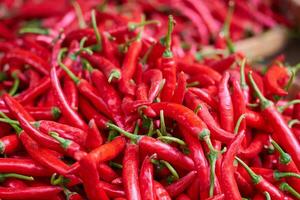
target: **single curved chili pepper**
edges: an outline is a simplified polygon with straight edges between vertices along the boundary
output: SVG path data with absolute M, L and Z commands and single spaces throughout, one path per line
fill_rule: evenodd
M 254 184 L 255 188 L 261 192 L 268 192 L 270 195 L 272 199 L 278 200 L 287 199 L 285 200 L 290 200 L 291 198 L 287 196 L 273 185 L 266 180 L 261 176 L 258 175 L 251 170 L 243 161 L 236 157 L 235 159 L 244 167 L 251 177 L 252 181 Z
M 149 109 L 154 111 L 155 115 L 157 116 L 162 109 L 165 115 L 165 116 L 174 120 L 183 125 L 186 129 L 190 131 L 190 134 L 194 135 L 198 138 L 202 133 L 206 133 L 208 130 L 206 127 L 205 123 L 200 119 L 198 117 L 193 111 L 182 105 L 171 103 L 165 102 L 161 102 L 163 103 L 154 103 L 149 105 L 148 107 Z
M 203 89 L 194 87 L 192 87 L 187 90 L 190 91 L 194 93 L 198 98 L 203 101 L 210 106 L 215 109 L 218 109 L 218 104 L 216 100 L 205 91 Z
M 122 173 L 124 188 L 126 195 L 127 199 L 131 200 L 135 199 L 139 200 L 142 199 L 139 184 L 138 168 L 139 162 L 138 154 L 139 152 L 139 146 L 135 144 L 130 144 L 128 143 L 125 150 L 123 161 L 123 168 Z
M 289 78 L 289 72 L 287 68 L 276 65 L 271 65 L 273 66 L 269 67 L 264 77 L 264 82 L 267 89 L 268 93 L 272 95 L 285 96 L 288 94 L 282 87 L 279 82 L 280 81 L 283 79 L 285 79 L 285 80 Z
M 123 119 L 119 105 L 121 104 L 121 100 L 118 93 L 117 92 L 107 81 L 102 73 L 98 70 L 92 70 L 91 74 L 91 78 L 93 83 L 97 89 L 99 94 L 105 102 L 107 106 L 111 113 L 112 117 L 116 123 L 120 126 L 123 126 Z
M 260 100 L 261 107 L 263 116 L 264 116 L 273 128 L 274 131 L 272 135 L 273 135 L 274 139 L 278 141 L 281 146 L 285 148 L 288 153 L 293 157 L 293 159 L 297 165 L 300 165 L 300 145 L 297 139 L 294 135 L 289 127 L 282 117 L 282 116 L 277 110 L 273 103 L 265 98 L 260 91 L 254 81 L 250 72 L 249 76 L 252 86 L 254 89 L 257 95 Z
M 197 173 L 196 171 L 190 171 L 189 173 L 180 179 L 170 185 L 166 186 L 165 188 L 171 197 L 174 197 L 178 195 L 184 191 L 186 189 L 187 189 L 194 179 L 196 177 Z
M 109 122 L 109 119 L 108 119 L 96 111 L 96 109 L 86 100 L 82 97 L 79 97 L 79 110 L 84 116 L 88 120 L 94 119 L 97 126 L 101 129 L 105 129 L 106 127 L 106 123 Z
M 10 154 L 16 152 L 19 148 L 20 150 L 21 144 L 17 136 L 15 135 L 8 135 L 1 138 L 0 139 L 0 153 L 3 154 Z
M 104 189 L 103 188 L 99 186 L 100 181 L 99 179 L 99 175 L 97 169 L 96 163 L 93 159 L 93 158 L 89 156 L 84 156 L 80 161 L 80 169 L 79 173 L 81 178 L 82 179 L 85 191 L 86 192 L 89 199 L 93 200 L 104 199 L 109 199 L 104 191 Z
M 105 75 L 108 82 L 110 82 L 114 79 L 115 79 L 119 80 L 121 77 L 121 73 L 120 69 L 116 66 L 109 60 L 104 57 L 97 55 L 89 55 L 89 54 L 85 52 L 81 52 L 81 57 L 85 59 L 90 62 L 90 63 L 101 71 L 102 71 L 104 75 Z
M 58 172 L 59 174 L 66 175 L 70 169 L 70 167 L 62 161 L 53 155 L 49 153 L 46 149 L 39 147 L 37 143 L 32 139 L 30 137 L 26 132 L 22 131 L 19 135 L 20 138 L 25 148 L 30 156 L 35 160 L 42 165 L 46 167 L 51 171 L 54 172 Z
M 271 131 L 271 127 L 266 123 L 264 118 L 261 113 L 247 109 L 246 112 L 246 122 L 247 126 L 255 128 L 260 130 L 269 131 L 267 132 Z
M 90 150 L 92 150 L 102 145 L 103 143 L 103 139 L 102 134 L 99 129 L 98 129 L 94 119 L 93 119 L 89 121 L 89 128 L 87 134 L 86 140 L 85 142 L 85 146 Z
M 238 121 L 239 117 L 245 114 L 246 112 L 246 105 L 243 92 L 240 86 L 240 84 L 238 80 L 233 80 L 232 83 L 233 86 L 232 101 L 234 113 L 234 117 L 235 125 Z M 239 131 L 245 130 L 246 128 L 246 122 L 247 121 L 243 120 L 240 125 Z
M 202 74 L 199 74 L 191 75 L 188 80 L 188 86 L 198 85 L 196 86 L 200 87 L 207 87 L 213 85 L 215 85 L 216 81 L 208 75 L 206 74 L 200 73 Z
M 170 163 L 183 169 L 192 170 L 194 169 L 194 162 L 190 158 L 179 151 L 178 149 L 151 137 L 144 135 L 135 135 L 128 132 L 110 123 L 106 123 L 108 127 L 121 133 L 125 136 L 137 142 L 139 146 L 140 151 L 143 152 L 147 152 L 148 154 L 152 154 L 156 153 L 158 158 L 159 159 L 164 160 Z
M 59 118 L 60 118 L 61 112 L 59 108 L 54 106 L 52 107 L 28 107 L 30 106 L 26 107 L 25 108 L 34 119 L 39 120 L 43 119 L 44 120 L 55 120 Z
M 210 113 L 208 109 L 205 104 L 200 100 L 196 99 L 194 94 L 193 94 L 188 91 L 185 97 L 186 105 L 187 103 L 188 107 L 196 111 L 197 111 L 197 115 L 201 118 L 200 119 L 204 121 L 208 127 L 211 132 L 211 137 L 226 143 L 231 142 L 234 137 L 234 135 L 233 134 L 222 129 L 219 126 L 213 117 Z
M 101 179 L 107 182 L 111 182 L 115 179 L 118 178 L 118 174 L 108 165 L 104 163 L 100 163 L 98 166 L 99 175 L 100 179 Z
M 155 181 L 154 180 L 154 185 L 157 199 L 164 200 L 171 200 L 171 198 L 167 191 L 166 190 L 159 182 Z
M 258 155 L 262 150 L 264 146 L 267 142 L 269 138 L 269 135 L 265 133 L 261 132 L 257 133 L 256 133 L 253 139 L 248 147 L 244 149 L 243 148 L 239 151 L 238 155 L 243 158 L 252 158 Z
M 156 97 L 157 97 L 163 86 L 164 82 L 162 72 L 158 69 L 150 69 L 143 73 L 143 82 L 148 84 L 149 82 L 150 86 L 148 94 L 148 100 L 151 102 L 153 102 Z
M 21 198 L 26 199 L 33 199 L 31 200 L 37 199 L 35 200 L 41 199 L 42 196 L 48 198 L 46 199 L 50 199 L 63 190 L 59 187 L 55 186 L 34 186 L 36 187 L 17 188 L 11 188 L 1 187 L 0 190 L 0 198 L 4 200 L 21 199 Z
M 180 72 L 178 75 L 177 87 L 176 88 L 174 91 L 174 93 L 172 97 L 171 101 L 175 103 L 182 104 L 186 91 L 186 83 L 187 85 L 185 75 L 183 72 Z
M 223 192 L 225 196 L 225 199 L 233 199 L 231 200 L 237 199 L 235 200 L 241 199 L 241 195 L 239 192 L 238 186 L 236 181 L 234 177 L 234 172 L 235 170 L 233 164 L 234 160 L 239 148 L 240 148 L 242 141 L 244 138 L 244 132 L 243 132 L 236 136 L 236 137 L 229 147 L 223 158 L 222 164 L 221 167 L 221 173 L 220 184 Z
M 114 45 L 109 39 L 110 36 L 109 33 L 101 31 L 103 32 L 99 33 L 101 34 L 102 43 L 102 47 L 103 53 L 107 59 L 117 67 L 121 66 L 120 65 L 118 60 L 116 56 L 116 48 L 114 48 Z M 118 73 L 119 75 L 118 71 L 115 76 L 114 74 L 113 77 L 118 79 Z M 107 76 L 108 80 L 110 79 Z M 109 77 L 111 77 L 110 75 Z
M 31 159 L 25 158 L 26 159 L 20 158 L 1 158 L 0 161 L 0 172 L 3 173 L 17 173 L 27 175 L 36 176 L 34 177 L 45 176 L 50 176 L 51 174 L 51 172 L 36 162 Z
M 131 81 L 132 78 L 135 72 L 138 59 L 137 61 L 137 59 L 142 49 L 141 34 L 140 32 L 136 40 L 130 45 L 128 50 L 123 61 L 121 71 L 122 76 L 119 82 L 119 90 L 124 94 L 134 95 L 135 93 L 135 86 Z
M 39 130 L 45 134 L 49 134 L 49 132 L 55 132 L 59 134 L 59 136 L 67 139 L 72 140 L 84 146 L 87 137 L 87 133 L 84 131 L 78 128 L 73 127 L 68 125 L 59 123 L 57 122 L 46 120 L 41 120 L 33 123 L 34 127 L 36 127 L 38 131 Z
M 116 137 L 115 139 L 108 143 L 104 144 L 90 152 L 89 154 L 96 163 L 99 163 L 111 160 L 117 156 L 118 154 L 122 152 L 126 145 L 126 141 L 124 137 Z
M 78 109 L 78 92 L 75 84 L 68 76 L 64 77 L 63 86 L 63 92 L 65 96 L 66 100 L 70 106 L 74 111 L 77 111 Z
M 64 150 L 65 153 L 70 156 L 76 160 L 79 160 L 87 154 L 87 153 L 83 151 L 81 146 L 73 141 L 71 140 L 65 139 L 59 136 L 58 133 L 54 132 L 49 132 L 50 136 L 59 142 L 61 146 Z
M 220 82 L 218 87 L 219 89 L 218 95 L 219 99 L 219 109 L 220 113 L 221 127 L 227 131 L 232 132 L 233 132 L 234 122 L 234 113 L 232 101 L 228 87 L 229 73 L 225 72 Z
M 197 175 L 199 179 L 200 181 L 201 179 L 201 184 L 199 184 L 199 188 L 198 189 L 200 193 L 200 197 L 203 198 L 207 198 L 208 196 L 209 186 L 210 184 L 209 179 L 210 181 L 209 174 L 209 166 L 204 154 L 201 144 L 198 140 L 187 132 L 186 131 L 181 125 L 180 129 L 183 136 L 191 152 L 191 157 L 192 157 L 195 164 L 195 168 L 197 171 Z
M 6 54 L 4 59 L 2 59 L 2 65 L 5 63 L 10 61 L 11 60 L 17 60 L 24 63 L 25 64 L 27 64 L 31 66 L 36 70 L 42 74 L 45 75 L 49 74 L 50 65 L 43 59 L 35 54 L 31 52 L 20 49 L 14 49 Z
M 59 106 L 61 110 L 63 115 L 67 118 L 69 123 L 78 128 L 80 128 L 84 130 L 87 130 L 88 128 L 84 121 L 81 118 L 70 106 L 66 100 L 66 99 L 64 95 L 57 75 L 56 69 L 57 68 L 53 67 L 50 74 L 52 86 L 56 95 L 58 106 Z
M 101 182 L 97 185 L 100 185 L 97 187 L 100 187 L 104 189 L 104 190 L 110 198 L 114 198 L 125 197 L 125 193 L 123 189 L 116 185 L 113 185 L 103 181 L 99 181 Z
M 262 176 L 268 181 L 271 183 L 278 181 L 283 178 L 294 177 L 299 179 L 300 178 L 299 174 L 291 172 L 282 172 L 275 170 L 263 168 L 257 168 L 251 167 L 252 170 L 256 173 Z
M 147 156 L 145 158 L 142 164 L 139 177 L 139 185 L 141 192 L 141 196 L 143 200 L 155 200 L 156 198 L 156 196 L 154 188 L 154 179 L 153 164 L 151 163 L 151 159 L 155 159 L 156 157 L 156 155 L 154 153 L 151 157 Z

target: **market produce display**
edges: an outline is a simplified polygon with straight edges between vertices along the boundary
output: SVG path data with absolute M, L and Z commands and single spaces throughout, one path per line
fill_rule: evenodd
M 283 15 L 279 14 L 277 1 L 192 1 L 137 1 L 129 2 L 109 1 L 101 3 L 95 1 L 22 1 L 6 0 L 0 3 L 2 11 L 0 25 L 0 177 L 0 199 L 5 200 L 103 200 L 109 199 L 122 200 L 203 200 L 221 200 L 260 199 L 285 200 L 300 199 L 300 90 L 294 85 L 300 65 L 288 66 L 283 55 L 279 56 L 267 65 L 258 67 L 244 56 L 243 52 L 235 52 L 234 41 L 244 38 L 246 30 L 256 34 L 277 24 L 292 25 Z M 208 54 L 201 53 L 199 46 L 207 44 L 211 38 L 217 49 Z

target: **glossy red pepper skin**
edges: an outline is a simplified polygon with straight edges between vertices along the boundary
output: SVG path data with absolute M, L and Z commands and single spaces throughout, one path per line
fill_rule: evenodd
M 81 56 L 86 59 L 94 66 L 101 71 L 102 71 L 106 78 L 106 80 L 109 80 L 113 73 L 117 73 L 122 76 L 121 74 L 121 70 L 116 66 L 109 60 L 104 57 L 97 55 L 90 55 L 84 52 L 80 54 L 82 55 Z
M 78 128 L 73 127 L 68 125 L 52 121 L 46 120 L 39 120 L 41 121 L 34 122 L 34 126 L 39 130 L 45 134 L 49 135 L 49 132 L 54 132 L 58 133 L 60 137 L 74 141 L 83 146 L 84 146 L 87 137 L 87 133 L 84 131 Z
M 185 155 L 180 151 L 176 148 L 171 146 L 171 145 L 161 142 L 161 141 L 148 136 L 143 136 L 138 140 L 138 144 L 141 152 L 146 152 L 151 155 L 152 154 L 156 153 L 158 158 L 169 162 L 173 165 L 182 168 L 180 169 L 193 170 L 194 168 L 194 163 L 192 159 Z
M 197 173 L 196 171 L 190 171 L 189 173 L 180 179 L 170 185 L 166 186 L 165 188 L 171 197 L 174 197 L 178 195 L 187 189 L 196 177 Z
M 51 171 L 50 171 L 35 161 L 31 159 L 27 158 L 1 158 L 0 161 L 0 172 L 3 173 L 17 173 L 25 175 L 34 176 L 38 177 L 41 176 L 49 176 L 51 175 Z
M 157 199 L 164 200 L 171 200 L 171 198 L 167 191 L 166 190 L 159 182 L 155 181 L 154 180 L 154 185 Z
M 182 104 L 182 102 L 183 102 L 186 91 L 186 86 L 187 84 L 185 74 L 182 72 L 181 71 L 178 75 L 177 80 L 178 78 L 177 85 L 177 86 L 175 90 L 174 91 L 171 101 L 175 103 Z
M 139 167 L 139 160 L 138 156 L 139 152 L 139 146 L 135 144 L 130 144 L 128 143 L 125 150 L 123 161 L 123 166 L 122 175 L 125 193 L 128 200 L 140 200 L 142 199 L 141 194 L 139 183 L 138 169 Z
M 89 154 L 96 163 L 99 163 L 111 160 L 117 156 L 117 155 L 123 151 L 126 145 L 126 141 L 124 137 L 118 137 L 108 143 L 104 144 L 90 152 Z
M 204 122 L 200 119 L 198 117 L 193 111 L 182 105 L 177 104 L 173 103 L 162 102 L 160 103 L 154 103 L 149 105 L 149 108 L 153 110 L 154 112 L 157 117 L 162 109 L 164 112 L 165 117 L 171 118 L 172 119 L 176 121 L 190 131 L 190 134 L 195 135 L 193 136 L 199 137 L 203 131 L 207 131 L 207 128 Z
M 83 97 L 79 97 L 79 110 L 84 116 L 88 121 L 92 119 L 94 119 L 97 126 L 101 129 L 106 129 L 106 123 L 109 122 L 109 119 L 97 112 L 95 108 L 85 99 Z
M 24 183 L 25 182 L 15 178 L 10 178 L 6 180 L 5 181 L 3 184 L 4 187 L 17 188 L 25 188 L 28 186 Z
M 1 187 L 0 190 L 0 198 L 3 199 L 23 199 L 21 198 L 28 199 L 37 200 L 41 199 L 41 196 L 46 197 L 46 199 L 50 199 L 52 198 L 60 192 L 63 190 L 59 187 L 55 186 L 36 186 L 36 187 L 16 188 L 11 188 Z
M 121 72 L 122 76 L 120 81 L 119 82 L 119 87 L 120 91 L 124 94 L 133 95 L 135 94 L 135 86 L 131 81 L 135 72 L 137 64 L 137 59 L 142 49 L 142 43 L 139 39 L 131 44 L 126 54 L 122 65 Z
M 265 133 L 261 132 L 263 133 L 258 132 L 260 133 L 256 133 L 256 134 L 248 147 L 244 149 L 243 148 L 239 151 L 238 155 L 242 158 L 252 158 L 257 156 L 262 150 L 264 146 L 265 145 L 267 144 L 269 137 L 269 135 Z
M 180 194 L 176 199 L 177 200 L 190 200 L 189 196 L 184 194 Z
M 287 68 L 276 65 L 271 65 L 273 66 L 269 67 L 264 77 L 264 82 L 267 90 L 270 95 L 286 96 L 288 93 L 288 92 L 284 90 L 282 85 L 280 85 L 279 81 L 282 81 L 282 79 L 286 81 L 289 77 L 289 73 Z
M 143 200 L 155 200 L 156 198 L 154 187 L 154 176 L 153 165 L 151 162 L 152 157 L 146 156 L 142 164 L 139 177 L 139 184 L 141 192 L 141 196 Z
M 228 143 L 232 141 L 234 137 L 234 135 L 233 134 L 222 129 L 210 113 L 206 105 L 200 100 L 196 99 L 194 94 L 193 94 L 188 91 L 185 97 L 185 101 L 188 107 L 194 110 L 198 108 L 196 107 L 199 107 L 197 114 L 199 117 L 199 118 L 203 120 L 206 124 L 211 132 L 211 137 L 214 139 L 220 140 L 221 142 Z
M 230 92 L 228 86 L 228 82 L 230 77 L 229 73 L 225 72 L 218 86 L 219 107 L 220 115 L 221 127 L 227 131 L 232 132 L 233 132 L 234 126 L 234 113 L 232 101 L 230 94 Z
M 239 148 L 240 148 L 242 141 L 244 137 L 244 133 L 243 132 L 236 136 L 236 137 L 229 147 L 227 151 L 224 156 L 221 167 L 221 175 L 220 182 L 222 190 L 225 196 L 225 199 L 237 200 L 241 199 L 241 195 L 239 191 L 238 186 L 235 180 L 234 176 L 234 172 L 235 170 L 233 164 L 234 160 Z
M 83 182 L 84 188 L 88 198 L 92 200 L 102 199 L 107 200 L 109 199 L 103 189 L 104 188 L 98 187 L 97 187 L 99 184 L 99 175 L 97 169 L 96 162 L 89 156 L 84 156 L 80 161 L 80 169 L 79 173 L 81 178 Z
M 218 109 L 218 104 L 216 100 L 208 93 L 204 90 L 200 88 L 198 88 L 192 87 L 187 90 L 190 91 L 195 94 L 198 98 L 210 106 L 215 109 Z
M 74 111 L 77 111 L 78 109 L 78 92 L 76 86 L 76 84 L 70 78 L 66 76 L 63 81 L 63 92 L 65 96 L 66 100 L 70 106 Z
M 75 127 L 80 128 L 83 130 L 87 130 L 88 128 L 84 121 L 81 118 L 70 106 L 67 101 L 64 95 L 60 84 L 59 81 L 56 69 L 53 67 L 50 74 L 52 86 L 53 89 L 55 94 L 57 103 L 61 110 L 64 117 L 65 116 L 67 118 L 69 123 Z
M 88 149 L 92 150 L 102 145 L 104 140 L 102 136 L 102 134 L 99 129 L 98 129 L 94 119 L 93 119 L 88 123 L 89 127 L 85 143 L 85 145 Z
M 101 179 L 107 182 L 111 182 L 115 179 L 119 177 L 119 175 L 108 165 L 104 163 L 100 163 L 98 166 L 98 170 L 100 179 Z
M 98 93 L 106 103 L 108 109 L 110 110 L 112 117 L 117 125 L 122 126 L 123 126 L 123 119 L 120 107 L 119 105 L 121 104 L 121 99 L 119 95 L 115 89 L 109 84 L 105 78 L 103 73 L 98 70 L 93 70 L 91 74 L 91 78 L 93 82 L 93 83 L 97 89 Z
M 98 187 L 100 187 L 104 189 L 104 190 L 110 198 L 116 198 L 125 197 L 125 193 L 123 189 L 123 188 L 120 187 L 116 185 L 110 184 L 106 182 L 100 180 L 100 184 L 99 182 Z
M 268 125 L 265 120 L 261 113 L 247 109 L 246 112 L 246 118 L 245 116 L 247 126 L 258 129 L 259 130 L 268 131 L 266 132 L 272 131 L 271 126 L 268 126 Z
M 176 63 L 173 57 L 165 57 L 163 56 L 160 61 L 159 69 L 162 71 L 163 77 L 166 80 L 164 85 L 160 94 L 161 101 L 165 101 L 166 102 L 170 101 L 173 95 L 176 88 L 176 84 L 177 80 L 176 73 L 177 70 Z
M 143 73 L 143 74 L 142 78 L 144 83 L 149 84 L 150 84 L 150 86 L 148 94 L 148 100 L 151 102 L 155 101 L 154 100 L 158 95 L 161 89 L 163 81 L 163 76 L 162 72 L 158 69 L 150 69 Z
M 191 156 L 195 164 L 195 170 L 197 170 L 197 177 L 200 181 L 201 179 L 201 184 L 199 184 L 199 189 L 198 187 L 199 193 L 201 198 L 207 198 L 208 196 L 209 187 L 210 183 L 209 172 L 209 165 L 207 161 L 200 142 L 199 140 L 189 134 L 184 128 L 180 127 L 181 132 L 191 152 Z
M 234 113 L 234 124 L 236 124 L 240 116 L 244 115 L 246 112 L 246 100 L 244 99 L 244 95 L 240 85 L 240 82 L 237 80 L 233 80 L 232 82 L 233 88 L 232 97 L 232 101 Z M 245 130 L 246 128 L 246 124 L 245 120 L 242 120 L 241 125 L 240 123 L 239 131 Z
M 0 139 L 0 150 L 1 154 L 6 154 L 8 155 L 15 152 L 21 148 L 21 144 L 19 139 L 18 139 L 17 135 L 8 135 L 1 138 Z
M 2 65 L 10 60 L 18 60 L 23 63 L 31 66 L 36 70 L 42 74 L 45 75 L 49 74 L 50 65 L 43 59 L 35 54 L 31 52 L 20 49 L 14 49 L 6 54 L 4 60 L 2 60 Z

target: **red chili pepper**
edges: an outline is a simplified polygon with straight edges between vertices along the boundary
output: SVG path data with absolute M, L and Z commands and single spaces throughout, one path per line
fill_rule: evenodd
M 251 181 L 243 177 L 244 173 L 243 175 L 237 171 L 235 171 L 234 176 L 235 174 L 235 178 L 240 190 L 242 195 L 249 196 L 247 195 L 251 196 L 254 192 L 254 189 L 251 183 Z
M 27 186 L 24 182 L 24 181 L 14 178 L 10 178 L 6 180 L 3 184 L 4 187 L 17 188 L 26 188 Z
M 110 198 L 114 198 L 125 197 L 125 193 L 123 189 L 116 185 L 113 185 L 103 181 L 99 181 L 101 182 L 97 185 L 100 185 L 97 187 L 100 187 L 104 189 L 104 190 Z
M 111 160 L 117 156 L 118 154 L 122 152 L 126 145 L 126 141 L 124 137 L 118 137 L 108 143 L 104 144 L 90 152 L 89 154 L 96 163 L 99 163 Z
M 153 164 L 151 163 L 151 159 L 155 159 L 156 157 L 156 155 L 154 153 L 151 157 L 147 156 L 145 158 L 142 164 L 139 177 L 139 186 L 141 191 L 141 195 L 142 199 L 147 200 L 155 200 L 156 198 L 156 196 L 154 186 L 154 179 Z
M 98 166 L 99 175 L 100 179 L 101 179 L 107 182 L 111 182 L 115 179 L 118 178 L 118 175 L 111 167 L 104 163 L 100 163 Z
M 4 200 L 7 199 L 28 199 L 37 200 L 42 198 L 40 197 L 47 197 L 45 198 L 50 199 L 52 198 L 60 192 L 63 190 L 59 187 L 55 186 L 34 186 L 36 187 L 17 188 L 11 188 L 1 187 L 0 190 L 0 198 Z
M 151 102 L 155 101 L 154 100 L 158 95 L 163 86 L 164 83 L 163 76 L 161 71 L 157 69 L 150 69 L 143 73 L 143 82 L 148 84 L 149 82 L 150 84 L 150 86 L 148 94 L 148 100 Z
M 84 188 L 88 198 L 92 200 L 105 199 L 103 200 L 109 199 L 104 191 L 104 189 L 103 188 L 99 186 L 100 181 L 99 180 L 99 175 L 97 169 L 96 162 L 89 156 L 84 156 L 80 161 L 80 169 L 79 173 L 81 178 L 83 182 Z
M 247 109 L 246 112 L 246 118 L 245 116 L 247 126 L 261 130 L 268 131 L 272 130 L 271 129 L 271 127 L 266 123 L 264 118 L 261 113 L 257 112 Z
M 234 172 L 235 170 L 233 164 L 234 160 L 239 148 L 240 148 L 242 141 L 244 138 L 244 134 L 243 132 L 236 136 L 236 137 L 232 143 L 230 145 L 223 159 L 221 167 L 221 173 L 220 184 L 223 192 L 225 196 L 225 199 L 233 199 L 231 200 L 237 199 L 235 200 L 241 199 L 241 195 L 239 191 L 237 183 L 234 177 Z
M 171 200 L 171 198 L 167 191 L 166 190 L 159 182 L 155 181 L 154 180 L 154 185 L 156 194 L 156 198 L 162 200 Z
M 189 200 L 191 199 L 187 196 L 189 195 L 181 194 L 175 199 L 178 200 Z
M 31 159 L 27 158 L 1 158 L 0 161 L 0 172 L 3 173 L 16 173 L 33 176 L 35 177 L 44 176 L 44 177 L 52 175 L 50 171 Z
M 213 117 L 210 113 L 206 105 L 202 101 L 195 98 L 195 95 L 194 95 L 188 91 L 185 98 L 186 103 L 188 106 L 190 108 L 196 111 L 197 111 L 197 115 L 201 118 L 200 119 L 204 121 L 208 127 L 211 132 L 211 137 L 226 143 L 231 142 L 234 137 L 234 135 L 233 134 L 222 129 L 219 126 Z
M 213 108 L 216 109 L 218 108 L 217 103 L 217 102 L 214 98 L 210 96 L 211 95 L 202 89 L 200 88 L 190 87 L 192 88 L 187 89 L 192 92 L 199 98 L 207 104 Z
M 15 135 L 7 135 L 9 136 L 5 136 L 1 138 L 0 139 L 0 150 L 1 154 L 6 154 L 8 155 L 13 153 L 20 149 L 21 145 L 21 144 L 17 136 Z
M 221 123 L 221 127 L 227 131 L 232 132 L 233 132 L 234 126 L 234 113 L 232 101 L 230 94 L 230 92 L 228 86 L 228 81 L 230 77 L 229 73 L 225 72 L 220 82 L 218 88 L 219 86 L 218 98 L 219 96 L 219 107 Z
M 50 74 L 52 86 L 57 99 L 57 103 L 61 110 L 64 117 L 65 116 L 67 118 L 69 123 L 78 128 L 81 128 L 82 130 L 86 130 L 88 129 L 86 124 L 85 123 L 81 118 L 70 106 L 66 100 L 65 96 L 64 95 L 60 84 L 59 81 L 55 67 L 53 67 Z
M 245 114 L 246 112 L 246 100 L 244 99 L 244 95 L 242 89 L 241 89 L 239 81 L 235 80 L 232 81 L 233 89 L 232 98 L 232 102 L 234 110 L 234 120 L 235 120 L 234 124 L 236 124 L 241 116 Z M 239 131 L 245 130 L 246 128 L 246 121 L 244 120 L 243 119 L 240 125 Z
M 147 84 L 143 83 L 139 83 L 137 86 L 136 91 L 136 99 L 139 100 L 146 101 L 148 100 L 148 96 L 149 86 L 148 88 Z
M 110 82 L 115 79 L 119 80 L 121 77 L 121 73 L 120 69 L 116 66 L 109 60 L 104 57 L 97 55 L 90 55 L 85 52 L 83 52 L 81 53 L 81 57 L 82 57 L 89 61 L 90 63 L 101 71 L 102 71 L 104 75 L 105 75 L 108 82 Z
M 142 199 L 139 184 L 138 168 L 139 162 L 138 153 L 139 155 L 139 146 L 135 144 L 127 144 L 124 155 L 123 162 L 123 167 L 122 174 L 124 186 L 124 188 L 126 195 L 127 199 L 131 200 L 135 199 L 139 200 Z
M 271 65 L 273 66 L 269 67 L 264 77 L 264 82 L 267 90 L 270 95 L 286 96 L 289 93 L 283 89 L 279 82 L 280 81 L 285 80 L 286 82 L 289 78 L 289 72 L 287 68 L 276 65 Z
M 102 145 L 103 143 L 103 139 L 102 134 L 98 128 L 97 127 L 94 119 L 93 119 L 89 122 L 88 126 L 89 125 L 88 133 L 86 138 L 86 142 L 85 146 L 90 150 L 92 150 Z
M 171 101 L 175 103 L 182 104 L 186 91 L 186 83 L 187 85 L 185 75 L 183 72 L 180 72 L 178 76 L 178 81 L 176 89 L 175 88 L 174 93 L 172 97 Z
M 25 64 L 27 64 L 31 66 L 36 70 L 42 74 L 45 75 L 49 74 L 50 65 L 43 59 L 35 54 L 31 52 L 20 49 L 14 49 L 6 54 L 4 59 L 2 59 L 2 65 L 5 63 L 10 61 L 11 60 L 17 60 Z
M 71 108 L 75 111 L 79 110 L 78 109 L 78 92 L 75 84 L 69 77 L 65 77 L 64 79 L 63 86 L 63 91 L 66 99 Z
M 261 192 L 268 192 L 271 198 L 274 199 L 279 200 L 286 199 L 288 200 L 293 199 L 287 196 L 276 187 L 270 183 L 265 179 L 261 176 L 258 175 L 252 170 L 241 160 L 237 158 L 235 159 L 246 169 L 248 173 L 251 177 L 251 179 L 254 184 L 255 188 Z
M 109 123 L 108 122 L 108 127 L 117 131 L 121 133 L 127 137 L 137 142 L 139 146 L 140 151 L 142 152 L 146 152 L 151 155 L 152 154 L 156 153 L 158 158 L 166 161 L 170 163 L 183 169 L 192 170 L 194 169 L 194 162 L 190 158 L 179 151 L 178 149 L 151 137 L 144 135 L 135 135 L 128 132 L 120 128 L 113 124 Z
M 196 177 L 197 173 L 196 171 L 190 171 L 189 173 L 180 179 L 170 185 L 166 186 L 165 188 L 171 197 L 174 197 L 178 195 L 184 191 L 184 190 L 188 188 L 194 179 Z
M 261 107 L 263 116 L 265 117 L 270 124 L 274 131 L 272 135 L 276 142 L 276 139 L 280 145 L 285 148 L 288 153 L 293 157 L 293 159 L 297 165 L 300 165 L 300 145 L 297 139 L 292 132 L 282 117 L 282 116 L 277 110 L 273 103 L 265 98 L 259 90 L 252 77 L 250 73 L 249 76 L 253 87 L 260 100 Z
M 209 185 L 210 185 L 209 178 L 209 166 L 204 154 L 201 144 L 198 140 L 189 134 L 184 128 L 180 127 L 182 133 L 185 140 L 186 141 L 191 152 L 191 157 L 192 157 L 195 164 L 195 168 L 197 171 L 197 175 L 199 180 L 201 180 L 201 184 L 199 184 L 199 188 L 198 189 L 200 193 L 200 197 L 202 198 L 206 198 L 208 197 Z

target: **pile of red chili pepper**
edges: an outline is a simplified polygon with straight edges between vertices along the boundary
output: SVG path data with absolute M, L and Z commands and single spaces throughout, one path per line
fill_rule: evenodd
M 102 12 L 101 6 L 88 12 L 95 4 L 91 1 L 81 4 L 73 2 L 74 9 L 59 17 L 64 7 L 55 6 L 56 1 L 44 1 L 44 7 L 24 6 L 14 17 L 6 19 L 0 27 L 0 65 L 1 69 L 0 126 L 0 199 L 5 200 L 35 199 L 40 200 L 78 200 L 82 199 L 97 200 L 101 199 L 130 200 L 166 200 L 170 199 L 185 200 L 206 199 L 210 200 L 271 199 L 300 199 L 300 92 L 292 86 L 299 66 L 284 65 L 285 59 L 282 55 L 265 67 L 256 68 L 242 53 L 236 52 L 226 37 L 222 41 L 231 52 L 217 50 L 208 55 L 184 49 L 173 31 L 177 24 L 172 15 L 167 16 L 168 23 L 164 35 L 157 40 L 148 35 L 149 29 L 159 29 L 159 21 L 146 19 L 143 15 L 137 16 L 135 21 L 127 21 L 120 16 Z M 10 23 L 18 33 L 6 29 Z M 113 21 L 118 27 L 106 29 Z M 45 17 L 41 23 L 32 19 Z M 118 24 L 120 19 L 127 22 Z

